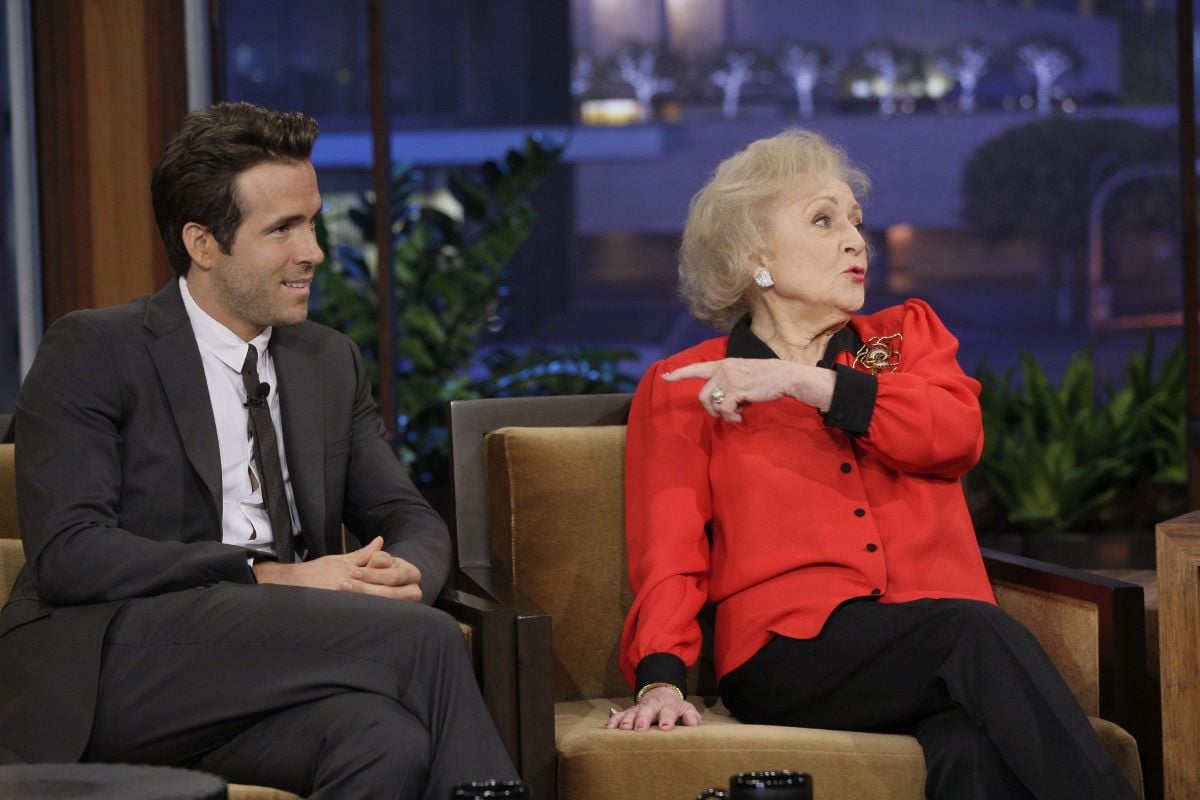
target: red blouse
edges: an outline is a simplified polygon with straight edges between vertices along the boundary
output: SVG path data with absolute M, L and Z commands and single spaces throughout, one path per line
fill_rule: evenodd
M 667 382 L 660 375 L 691 363 L 725 358 L 726 338 L 714 338 L 652 365 L 637 387 L 628 422 L 626 465 L 626 531 L 629 578 L 635 596 L 622 636 L 621 667 L 632 687 L 638 663 L 649 654 L 673 654 L 690 666 L 699 655 L 701 636 L 696 617 L 706 600 L 716 604 L 715 659 L 718 679 L 743 663 L 776 634 L 802 639 L 817 636 L 833 609 L 849 598 L 876 595 L 881 602 L 903 602 L 921 598 L 965 598 L 994 602 L 959 479 L 978 461 L 984 443 L 977 384 L 956 362 L 958 344 L 925 302 L 911 300 L 872 315 L 854 317 L 848 325 L 865 341 L 901 332 L 888 342 L 900 353 L 896 370 L 878 372 L 875 404 L 866 433 L 858 436 L 827 424 L 816 409 L 790 398 L 745 407 L 741 425 L 710 417 L 698 402 L 699 380 Z M 836 361 L 849 367 L 855 356 L 844 351 Z

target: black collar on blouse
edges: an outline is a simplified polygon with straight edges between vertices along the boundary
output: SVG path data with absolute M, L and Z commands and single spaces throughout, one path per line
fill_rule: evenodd
M 778 358 L 777 354 L 750 329 L 751 319 L 747 313 L 738 321 L 730 332 L 727 342 L 726 358 Z M 816 366 L 832 368 L 839 353 L 846 351 L 857 354 L 863 343 L 861 337 L 848 324 L 835 333 L 829 340 L 823 357 Z

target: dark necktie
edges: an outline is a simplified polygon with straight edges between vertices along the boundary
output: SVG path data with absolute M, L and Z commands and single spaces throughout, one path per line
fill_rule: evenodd
M 250 344 L 241 372 L 247 396 L 247 403 L 254 443 L 254 458 L 258 467 L 259 479 L 272 530 L 276 557 L 283 563 L 291 563 L 295 561 L 291 520 L 280 462 L 276 432 L 266 398 L 269 392 L 269 385 L 260 382 L 257 367 L 257 349 Z

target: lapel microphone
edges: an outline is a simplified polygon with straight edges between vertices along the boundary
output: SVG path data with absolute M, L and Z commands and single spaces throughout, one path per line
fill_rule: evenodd
M 257 387 L 253 397 L 248 396 L 246 406 L 260 407 L 263 406 L 270 392 L 270 384 L 266 382 L 260 382 Z

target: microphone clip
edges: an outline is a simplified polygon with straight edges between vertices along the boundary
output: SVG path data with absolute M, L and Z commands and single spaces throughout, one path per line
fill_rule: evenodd
M 245 406 L 258 408 L 265 404 L 270 392 L 270 384 L 266 382 L 259 382 L 252 396 L 248 394 Z

